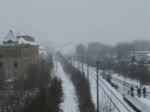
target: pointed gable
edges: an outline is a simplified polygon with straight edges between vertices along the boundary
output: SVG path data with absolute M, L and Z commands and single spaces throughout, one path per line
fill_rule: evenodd
M 17 42 L 16 35 L 15 37 L 12 31 L 13 30 L 10 30 L 8 34 L 7 34 L 5 38 L 4 36 L 3 44 L 16 44 Z
M 16 38 L 13 33 L 12 30 L 10 30 L 6 37 L 5 36 L 4 41 L 9 41 L 7 40 L 16 41 Z

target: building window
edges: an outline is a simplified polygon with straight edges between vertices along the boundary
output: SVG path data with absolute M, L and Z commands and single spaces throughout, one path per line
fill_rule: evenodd
M 0 62 L 0 66 L 2 69 L 3 65 L 3 62 Z
M 3 58 L 3 53 L 1 53 L 0 56 L 0 58 Z
M 18 63 L 16 61 L 14 64 L 15 69 L 16 68 L 18 67 Z
M 14 58 L 17 58 L 19 56 L 17 55 L 19 54 L 15 53 L 13 54 Z
M 15 59 L 15 52 L 13 55 Z

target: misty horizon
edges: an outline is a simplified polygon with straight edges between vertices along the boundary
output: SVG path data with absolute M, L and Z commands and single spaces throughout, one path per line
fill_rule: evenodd
M 54 42 L 61 41 L 59 42 L 68 41 L 75 43 L 100 42 L 106 44 L 113 45 L 119 42 L 123 42 L 135 40 L 144 39 L 150 40 L 149 37 L 150 32 L 149 29 L 149 0 L 132 0 L 134 1 L 128 0 L 124 1 L 114 0 L 113 1 L 109 0 L 101 1 L 96 0 L 94 1 L 86 0 L 81 1 L 77 0 L 76 1 L 70 0 L 58 1 L 51 1 L 47 0 L 43 1 L 37 0 L 28 0 L 24 1 L 16 0 L 10 1 L 6 0 L 2 0 L 0 6 L 1 21 L 0 22 L 1 26 L 0 27 L 0 32 L 7 32 L 11 29 L 17 33 L 30 35 L 34 37 L 39 42 L 43 44 L 49 42 Z M 0 37 L 1 41 L 5 35 L 1 34 Z

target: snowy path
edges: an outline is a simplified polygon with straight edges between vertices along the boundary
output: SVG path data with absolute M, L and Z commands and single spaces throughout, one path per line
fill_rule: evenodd
M 60 107 L 63 111 L 64 112 L 79 112 L 78 105 L 77 97 L 76 94 L 74 85 L 72 83 L 63 70 L 63 69 L 60 63 L 57 63 L 56 70 L 56 76 L 62 80 L 62 84 L 64 96 L 64 100 L 61 104 Z

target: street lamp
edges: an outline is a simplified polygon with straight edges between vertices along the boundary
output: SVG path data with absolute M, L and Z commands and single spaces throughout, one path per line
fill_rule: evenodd
M 96 67 L 97 79 L 97 112 L 99 112 L 99 82 L 98 77 L 99 77 L 98 73 L 98 69 L 99 65 L 101 62 L 102 61 L 96 61 Z

